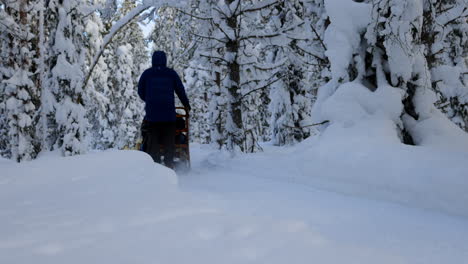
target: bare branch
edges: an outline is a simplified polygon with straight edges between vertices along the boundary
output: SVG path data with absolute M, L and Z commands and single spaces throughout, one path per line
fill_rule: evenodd
M 208 36 L 205 36 L 197 34 L 193 32 L 188 33 L 190 34 L 200 38 L 214 40 L 224 44 L 228 43 L 224 41 L 219 39 Z
M 200 54 L 201 57 L 205 57 L 206 58 L 219 60 L 226 63 L 226 64 L 228 63 L 230 63 L 223 58 L 214 56 L 209 55 L 211 56 L 209 56 L 204 54 Z
M 282 34 L 286 33 L 289 31 L 291 31 L 304 24 L 304 22 L 302 22 L 285 29 L 278 31 L 280 32 L 263 35 L 253 35 L 241 37 L 240 40 L 243 40 L 255 38 L 271 38 L 279 36 Z
M 330 122 L 329 120 L 325 120 L 325 121 L 318 123 L 313 124 L 304 126 L 295 127 L 284 125 L 283 126 L 288 128 L 295 129 L 300 129 L 308 127 L 316 126 L 325 124 Z
M 308 51 L 297 45 L 294 45 L 295 48 L 297 48 L 303 52 L 309 55 L 314 57 L 321 62 L 323 62 L 323 64 L 326 64 L 327 60 L 326 58 L 319 57 L 319 56 Z
M 276 37 L 281 35 L 281 33 L 271 33 L 273 34 L 259 35 L 252 35 L 241 37 L 240 40 L 241 41 L 249 39 L 258 39 L 271 38 Z
M 268 87 L 272 84 L 282 79 L 285 76 L 281 76 L 277 78 L 277 79 L 270 82 L 263 86 L 250 91 L 247 93 L 241 96 L 240 100 L 244 99 L 244 98 L 253 93 L 264 89 Z
M 310 26 L 317 37 L 319 41 L 324 49 L 325 50 L 327 50 L 326 46 L 323 41 L 321 37 L 318 33 L 313 25 L 310 25 Z
M 185 11 L 183 9 L 175 8 L 175 10 L 185 15 L 187 15 L 193 18 L 201 20 L 205 20 L 208 21 L 214 19 L 211 17 L 203 17 L 192 14 Z
M 226 33 L 224 29 L 217 23 L 212 22 L 212 24 L 216 26 L 226 37 L 228 40 L 231 40 L 230 36 Z M 225 41 L 224 43 L 226 43 Z
M 274 1 L 270 3 L 266 3 L 265 5 L 262 6 L 252 7 L 249 8 L 248 6 L 246 9 L 241 10 L 241 13 L 255 12 L 263 9 L 274 5 L 279 4 L 279 1 Z

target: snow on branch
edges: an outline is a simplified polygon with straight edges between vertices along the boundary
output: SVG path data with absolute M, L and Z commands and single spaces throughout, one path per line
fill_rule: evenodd
M 34 37 L 35 36 L 27 32 L 21 30 L 20 28 L 12 18 L 7 15 L 6 14 L 4 10 L 0 9 L 0 29 L 5 32 L 7 32 L 21 40 L 28 41 Z
M 316 126 L 323 125 L 330 122 L 329 120 L 325 120 L 325 121 L 319 123 L 315 123 L 310 125 L 302 126 L 296 126 L 294 127 L 286 125 L 283 125 L 284 127 L 292 129 L 303 129 L 303 128 Z
M 275 79 L 258 88 L 252 90 L 242 95 L 240 99 L 241 101 L 249 95 L 261 90 L 265 89 L 271 85 L 275 83 L 285 77 L 286 76 L 280 76 Z
M 277 0 L 267 0 L 265 1 L 261 1 L 260 3 L 249 6 L 244 9 L 241 10 L 242 13 L 253 12 L 259 11 L 265 8 L 267 8 L 274 5 L 279 4 L 279 1 Z
M 183 14 L 191 17 L 197 19 L 201 20 L 205 20 L 208 21 L 214 19 L 211 17 L 205 17 L 193 14 L 186 11 L 180 8 L 175 8 L 175 10 Z
M 284 35 L 285 34 L 290 31 L 292 31 L 301 26 L 305 23 L 304 22 L 300 22 L 300 23 L 294 25 L 288 28 L 280 30 L 281 31 L 269 34 L 262 34 L 260 30 L 260 32 L 254 32 L 247 35 L 241 37 L 240 40 L 255 39 L 265 39 L 272 38 Z
M 288 60 L 288 58 L 285 58 L 280 61 L 279 62 L 267 65 L 254 65 L 255 68 L 261 70 L 265 71 L 272 70 L 276 69 L 285 65 Z

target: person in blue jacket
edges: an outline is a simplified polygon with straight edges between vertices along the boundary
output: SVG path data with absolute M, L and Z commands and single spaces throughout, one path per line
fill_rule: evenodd
M 144 126 L 148 128 L 148 132 L 144 139 L 145 148 L 144 151 L 148 153 L 152 157 L 155 162 L 161 163 L 161 157 L 160 144 L 162 144 L 164 149 L 164 165 L 170 168 L 174 168 L 173 163 L 175 144 L 176 116 L 174 91 L 188 112 L 191 108 L 183 84 L 179 76 L 174 70 L 167 67 L 167 61 L 166 54 L 162 51 L 155 51 L 152 57 L 152 67 L 144 71 L 140 78 L 138 85 L 138 93 L 140 97 L 145 103 L 145 111 Z

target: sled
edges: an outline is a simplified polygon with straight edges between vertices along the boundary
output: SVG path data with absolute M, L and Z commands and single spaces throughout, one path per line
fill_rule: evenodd
M 175 142 L 174 165 L 177 170 L 188 171 L 191 167 L 190 152 L 190 148 L 189 141 L 190 143 L 189 132 L 190 130 L 189 113 L 187 109 L 183 107 L 176 107 L 176 131 L 175 135 L 176 139 Z M 143 139 L 144 138 L 140 137 L 137 142 L 135 146 L 135 150 L 143 151 Z M 163 147 L 161 144 L 161 151 L 163 151 Z
M 189 135 L 190 127 L 189 114 L 188 110 L 184 107 L 176 107 L 176 117 L 178 120 L 176 124 L 176 138 L 175 151 L 174 162 L 176 169 L 189 170 L 191 166 L 190 151 L 190 140 Z M 184 122 L 183 126 L 178 122 Z

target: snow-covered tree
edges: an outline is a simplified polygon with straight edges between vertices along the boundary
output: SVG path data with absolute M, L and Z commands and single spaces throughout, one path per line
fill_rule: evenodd
M 7 44 L 8 42 L 8 31 L 2 26 L 0 33 L 0 157 L 6 157 L 10 156 L 8 146 L 8 127 L 6 106 L 5 101 L 6 101 L 5 90 L 5 85 L 4 81 L 7 76 L 7 66 L 6 62 L 9 61 L 9 49 Z M 9 16 L 6 13 L 4 3 L 0 3 L 0 25 L 4 25 Z
M 132 73 L 132 67 L 121 67 L 116 73 L 115 77 L 117 81 L 116 85 L 118 86 L 120 91 L 118 100 L 119 118 L 117 125 L 117 131 L 116 146 L 121 149 L 125 147 L 134 147 L 139 136 L 140 126 L 143 117 L 142 110 L 142 105 L 137 94 L 135 79 Z M 129 44 L 125 45 L 121 45 L 116 51 L 117 61 L 118 65 L 123 65 L 134 66 L 131 50 L 134 48 Z
M 426 5 L 424 0 L 412 1 L 384 0 L 376 1 L 350 1 L 345 3 L 335 0 L 325 0 L 325 6 L 330 22 L 325 32 L 326 54 L 331 63 L 331 80 L 319 89 L 318 99 L 315 104 L 313 113 L 319 122 L 328 118 L 336 129 L 336 122 L 342 122 L 345 126 L 353 125 L 357 122 L 372 122 L 366 116 L 374 118 L 387 128 L 386 133 L 392 133 L 392 138 L 411 145 L 438 144 L 449 137 L 465 137 L 462 131 L 448 121 L 434 105 L 436 97 L 431 84 L 432 79 L 427 56 L 427 44 L 424 40 L 424 26 L 427 21 L 424 17 Z M 346 114 L 343 109 L 349 110 Z
M 323 16 L 324 9 L 322 1 L 281 1 L 275 7 L 278 12 L 273 21 L 278 32 L 281 28 L 289 28 L 300 25 L 286 36 L 290 40 L 274 47 L 265 58 L 273 65 L 280 63 L 280 81 L 271 85 L 269 109 L 271 114 L 270 123 L 270 129 L 273 142 L 278 145 L 290 144 L 307 138 L 311 133 L 311 108 L 314 101 L 317 88 L 324 83 L 322 73 L 328 65 L 328 61 L 325 56 L 325 49 L 323 42 L 324 21 Z
M 210 133 L 209 107 L 208 92 L 210 85 L 214 85 L 210 81 L 210 76 L 209 69 L 204 69 L 202 65 L 198 64 L 196 60 L 193 60 L 188 68 L 184 72 L 184 77 L 187 94 L 190 99 L 192 110 L 190 118 L 191 125 L 190 130 L 190 136 L 192 141 L 198 142 L 203 144 L 207 144 L 211 142 Z
M 166 6 L 159 9 L 154 18 L 154 27 L 149 39 L 153 45 L 152 50 L 163 50 L 167 55 L 168 66 L 180 73 L 183 73 L 184 69 L 188 66 L 188 62 L 193 54 L 193 35 L 189 33 L 194 27 L 192 16 L 187 15 L 173 7 Z
M 2 154 L 12 158 L 17 161 L 30 160 L 35 158 L 41 150 L 41 142 L 38 130 L 39 115 L 37 114 L 40 107 L 40 95 L 38 67 L 36 59 L 39 51 L 38 38 L 38 1 L 21 0 L 4 2 L 4 6 L 0 9 L 1 31 L 0 35 L 2 43 L 0 71 L 1 76 L 0 90 L 2 94 L 0 104 L 2 115 L 0 119 L 0 128 L 2 135 L 0 146 L 2 146 Z
M 84 77 L 84 67 L 86 59 L 85 40 L 85 16 L 91 12 L 87 4 L 80 1 L 49 1 L 48 10 L 51 21 L 53 30 L 49 33 L 51 43 L 49 65 L 50 69 L 49 76 L 49 88 L 53 97 L 53 114 L 55 118 L 53 126 L 57 132 L 56 137 L 52 139 L 56 148 L 60 148 L 64 156 L 85 153 L 88 147 L 88 140 L 87 136 L 88 128 L 88 121 L 86 117 L 86 110 L 84 105 L 85 95 L 82 84 Z
M 114 38 L 112 42 L 106 49 L 103 56 L 99 61 L 92 83 L 96 84 L 95 89 L 91 94 L 97 107 L 96 111 L 91 113 L 93 121 L 93 133 L 95 133 L 95 146 L 103 149 L 115 147 L 117 148 L 134 147 L 139 135 L 139 129 L 143 115 L 143 111 L 142 104 L 137 94 L 137 83 L 144 67 L 148 62 L 147 50 L 142 30 L 136 21 L 128 23 Z M 124 1 L 121 7 L 116 12 L 115 21 L 124 16 L 133 8 L 135 7 L 135 3 L 131 1 Z M 98 44 L 103 44 L 101 39 Z
M 468 131 L 468 58 L 468 26 L 467 22 L 468 16 L 468 7 L 466 1 L 460 0 L 441 1 L 429 0 L 424 1 L 424 22 L 422 35 L 421 39 L 427 47 L 426 56 L 432 79 L 432 86 L 438 96 L 437 106 L 456 124 L 466 131 Z
M 113 147 L 115 140 L 115 135 L 111 127 L 111 121 L 115 120 L 115 116 L 108 108 L 110 104 L 111 85 L 109 81 L 111 73 L 109 67 L 109 59 L 110 53 L 107 49 L 104 54 L 99 60 L 95 68 L 91 79 L 87 86 L 86 92 L 87 94 L 87 117 L 90 123 L 91 146 L 96 149 L 105 149 Z M 104 33 L 106 30 L 103 18 L 107 18 L 106 14 L 112 11 L 102 10 L 102 16 L 96 13 L 91 14 L 86 24 L 86 29 L 88 49 L 89 54 L 88 59 L 90 64 L 92 60 L 92 54 L 96 54 L 102 45 Z M 108 0 L 107 4 L 112 7 Z
M 263 90 L 275 80 L 276 76 L 268 73 L 255 65 L 259 63 L 258 58 L 260 51 L 260 43 L 271 41 L 275 38 L 281 36 L 288 29 L 284 29 L 280 32 L 269 32 L 260 25 L 263 23 L 261 11 L 270 10 L 278 1 L 202 1 L 203 10 L 207 10 L 199 15 L 201 30 L 193 34 L 204 42 L 201 48 L 206 52 L 200 52 L 200 56 L 206 58 L 206 62 L 212 69 L 214 80 L 219 86 L 213 86 L 213 95 L 218 94 L 227 100 L 220 100 L 218 104 L 226 104 L 224 106 L 212 104 L 210 111 L 217 113 L 222 112 L 213 110 L 224 108 L 225 114 L 211 120 L 223 120 L 220 124 L 222 128 L 212 139 L 224 145 L 229 151 L 239 150 L 245 152 L 253 152 L 259 149 L 258 143 L 259 135 L 263 126 L 262 121 L 258 114 L 258 107 L 263 103 L 255 93 Z M 202 29 L 212 29 L 207 31 Z

